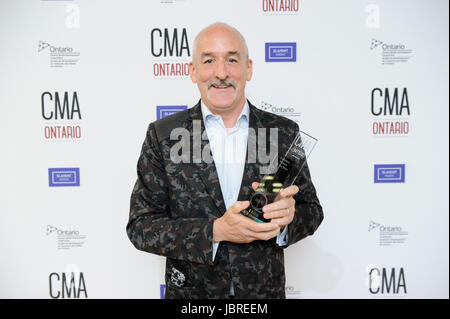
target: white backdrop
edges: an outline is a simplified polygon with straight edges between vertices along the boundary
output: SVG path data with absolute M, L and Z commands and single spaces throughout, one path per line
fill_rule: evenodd
M 309 161 L 312 176 L 326 217 L 316 234 L 286 249 L 287 298 L 449 298 L 449 187 L 448 0 L 301 1 L 237 0 L 74 1 L 2 0 L 0 4 L 0 139 L 1 143 L 0 188 L 0 298 L 160 298 L 164 279 L 164 258 L 138 251 L 129 242 L 125 230 L 128 217 L 130 194 L 136 178 L 136 164 L 148 124 L 157 119 L 157 106 L 194 106 L 200 95 L 186 74 L 162 76 L 154 72 L 161 63 L 175 68 L 189 62 L 194 36 L 204 27 L 218 20 L 233 25 L 246 37 L 254 67 L 254 75 L 246 90 L 249 98 L 258 107 L 298 120 L 302 130 L 318 138 L 319 142 Z M 295 43 L 282 62 L 266 62 L 265 43 Z M 164 47 L 165 28 L 171 45 L 176 29 L 180 57 L 175 51 L 157 56 Z M 297 61 L 288 61 L 293 49 Z M 402 130 L 389 131 L 391 123 Z M 387 125 L 383 134 L 378 128 Z

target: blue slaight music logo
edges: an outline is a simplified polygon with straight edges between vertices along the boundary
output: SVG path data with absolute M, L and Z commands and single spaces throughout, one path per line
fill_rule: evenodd
M 59 187 L 76 186 L 80 186 L 80 173 L 79 168 L 48 168 L 49 182 L 49 187 Z
M 374 183 L 405 183 L 405 164 L 375 164 L 374 169 Z
M 158 106 L 156 107 L 157 115 L 157 120 L 161 119 L 169 115 L 176 113 L 180 111 L 185 110 L 188 108 L 187 105 L 176 105 L 172 106 Z
M 295 42 L 290 42 L 288 43 L 265 43 L 265 62 L 296 62 L 297 58 L 297 54 L 296 49 L 297 47 Z
M 160 299 L 165 299 L 165 293 L 166 285 L 164 284 L 160 284 Z

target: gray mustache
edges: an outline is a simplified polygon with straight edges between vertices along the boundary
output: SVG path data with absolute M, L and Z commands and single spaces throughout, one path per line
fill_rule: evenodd
M 208 82 L 208 89 L 212 87 L 213 85 L 218 86 L 230 85 L 234 88 L 236 87 L 235 83 L 231 81 L 223 80 L 225 81 L 212 81 Z

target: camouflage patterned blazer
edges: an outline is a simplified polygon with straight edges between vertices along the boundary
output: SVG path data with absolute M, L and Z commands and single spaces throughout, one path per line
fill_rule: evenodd
M 170 158 L 170 148 L 178 141 L 170 139 L 170 128 L 167 124 L 176 122 L 178 127 L 187 128 L 192 139 L 193 120 L 201 120 L 201 131 L 205 131 L 200 102 L 193 107 L 161 119 L 158 127 L 167 129 L 157 133 L 154 122 L 149 125 L 137 166 L 137 180 L 131 195 L 129 221 L 126 229 L 129 238 L 137 249 L 166 257 L 166 298 L 229 298 L 230 282 L 234 283 L 235 298 L 285 298 L 285 276 L 283 248 L 277 245 L 275 239 L 267 241 L 256 241 L 246 244 L 237 244 L 229 242 L 221 242 L 213 262 L 213 221 L 222 216 L 226 210 L 214 163 L 173 163 Z M 300 192 L 295 196 L 296 208 L 294 220 L 288 227 L 288 246 L 314 233 L 322 221 L 323 213 L 310 177 L 309 168 L 305 166 L 295 184 L 299 186 Z M 279 157 L 285 154 L 298 130 L 298 125 L 291 120 L 258 109 L 249 102 L 249 128 L 278 128 Z M 251 163 L 247 157 L 238 201 L 248 200 L 252 182 L 261 180 L 262 176 L 259 169 L 260 163 Z M 201 141 L 202 150 L 208 146 L 208 139 Z

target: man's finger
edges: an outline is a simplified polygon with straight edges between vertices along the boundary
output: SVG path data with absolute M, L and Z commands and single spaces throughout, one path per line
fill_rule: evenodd
M 271 222 L 277 224 L 281 228 L 289 224 L 290 224 L 291 220 L 288 215 L 287 217 L 280 218 L 276 218 L 271 220 Z
M 288 208 L 286 208 L 284 209 L 272 211 L 268 213 L 264 213 L 264 218 L 269 219 L 273 219 L 282 218 L 288 216 L 290 212 L 290 209 Z
M 286 188 L 281 191 L 280 191 L 279 195 L 282 197 L 286 198 L 287 197 L 293 196 L 299 192 L 299 187 L 295 185 L 292 185 Z
M 265 232 L 255 232 L 253 235 L 253 237 L 257 240 L 270 240 L 270 239 L 275 237 L 276 236 L 280 233 L 280 228 L 277 224 L 277 227 L 273 230 Z
M 295 205 L 295 200 L 292 198 L 281 198 L 281 199 L 270 204 L 264 206 L 262 209 L 264 213 L 267 213 L 278 210 L 286 209 L 294 205 Z
M 275 230 L 278 228 L 279 228 L 277 224 L 269 222 L 267 223 L 259 223 L 255 221 L 251 220 L 248 221 L 252 222 L 248 224 L 248 228 L 253 232 L 258 233 L 262 233 Z
M 285 198 L 288 197 L 293 196 L 299 192 L 299 187 L 295 185 L 292 185 L 286 188 L 279 192 L 280 196 Z
M 253 182 L 252 185 L 253 190 L 256 191 L 256 190 L 259 186 L 261 184 L 257 182 Z

